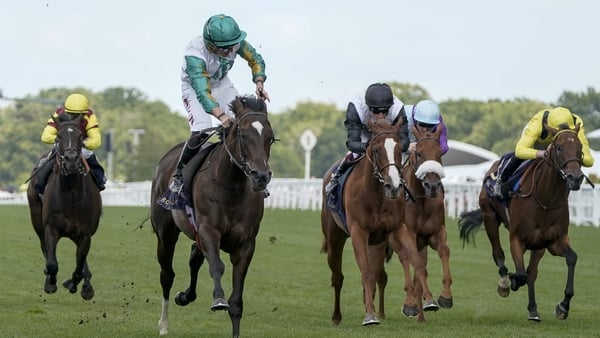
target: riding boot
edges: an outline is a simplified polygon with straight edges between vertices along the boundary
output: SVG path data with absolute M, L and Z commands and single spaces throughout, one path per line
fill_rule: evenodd
M 53 169 L 54 161 L 50 160 L 52 153 L 49 156 L 41 160 L 38 166 L 39 168 L 36 174 L 36 182 L 34 186 L 39 196 L 42 196 L 45 190 L 46 183 L 49 176 Z
M 102 191 L 105 189 L 106 178 L 105 173 L 103 168 L 98 161 L 94 153 L 89 158 L 85 159 L 90 167 L 93 177 L 97 185 L 99 190 Z
M 349 154 L 343 158 L 335 171 L 332 175 L 325 189 L 326 194 L 329 194 L 339 183 L 339 178 L 344 174 L 346 170 L 350 167 L 349 158 L 351 155 Z
M 183 175 L 182 170 L 187 164 L 198 152 L 202 145 L 205 143 L 209 136 L 208 134 L 204 133 L 193 132 L 189 138 L 184 145 L 180 155 L 172 181 L 168 188 L 174 193 L 179 194 L 183 186 Z
M 514 154 L 507 159 L 508 163 L 504 167 L 504 169 L 500 172 L 498 177 L 494 186 L 493 192 L 496 197 L 502 198 L 506 197 L 508 190 L 507 182 L 510 177 L 513 173 L 524 160 L 518 159 Z

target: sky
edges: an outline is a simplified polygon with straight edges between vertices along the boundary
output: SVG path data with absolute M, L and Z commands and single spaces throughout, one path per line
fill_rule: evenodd
M 365 0 L 265 0 L 261 1 L 233 0 L 196 1 L 120 0 L 32 0 L 0 1 L 0 87 L 5 97 L 16 98 L 38 94 L 40 90 L 58 87 L 82 87 L 95 91 L 117 86 L 137 89 L 151 100 L 161 100 L 175 111 L 182 112 L 180 78 L 184 47 L 192 39 L 201 34 L 204 23 L 213 14 L 223 13 L 234 17 L 250 42 L 265 59 L 267 75 L 265 86 L 271 97 L 270 112 L 283 112 L 307 101 L 332 104 L 343 110 L 352 97 L 374 82 L 395 82 L 415 84 L 425 88 L 435 101 L 464 98 L 476 100 L 526 98 L 555 103 L 563 91 L 585 92 L 589 86 L 600 90 L 600 45 L 598 41 L 600 0 L 516 0 L 494 1 L 468 0 Z M 230 76 L 240 94 L 252 94 L 254 89 L 249 68 L 243 59 L 238 58 Z

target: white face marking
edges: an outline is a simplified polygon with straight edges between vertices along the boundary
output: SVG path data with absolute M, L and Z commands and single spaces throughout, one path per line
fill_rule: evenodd
M 264 128 L 263 124 L 257 121 L 254 121 L 253 123 L 252 121 L 252 125 L 257 131 L 259 135 L 262 135 L 262 132 Z
M 397 144 L 392 138 L 386 138 L 384 142 L 384 146 L 386 151 L 386 154 L 388 159 L 388 163 L 395 163 L 394 149 Z M 400 174 L 398 170 L 397 166 L 389 166 L 389 176 L 391 179 L 394 187 L 398 187 L 401 181 L 400 178 Z

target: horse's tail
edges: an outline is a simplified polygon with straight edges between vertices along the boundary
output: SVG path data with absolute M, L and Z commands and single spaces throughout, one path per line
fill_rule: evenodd
M 329 248 L 326 240 L 323 240 L 322 246 L 320 250 L 320 253 L 327 253 L 328 249 Z
M 392 248 L 388 245 L 386 245 L 385 254 L 385 262 L 388 263 L 391 259 L 393 255 L 394 252 Z
M 463 243 L 463 249 L 465 244 L 471 241 L 475 244 L 475 235 L 476 231 L 480 228 L 483 223 L 483 215 L 481 209 L 477 209 L 475 210 L 462 212 L 459 217 L 458 221 L 459 231 L 459 236 Z

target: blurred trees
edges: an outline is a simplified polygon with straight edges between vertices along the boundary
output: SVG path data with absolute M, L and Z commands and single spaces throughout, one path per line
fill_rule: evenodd
M 0 109 L 0 147 L 4 155 L 0 165 L 0 190 L 19 186 L 27 179 L 40 154 L 51 145 L 41 144 L 40 135 L 50 115 L 70 93 L 77 91 L 88 96 L 92 108 L 100 120 L 104 146 L 96 152 L 100 161 L 107 170 L 107 135 L 112 132 L 113 180 L 135 181 L 150 180 L 154 174 L 155 165 L 163 154 L 175 144 L 184 140 L 190 135 L 186 118 L 172 111 L 161 101 L 151 101 L 137 89 L 117 87 L 112 87 L 99 92 L 93 92 L 84 88 L 53 88 L 41 91 L 38 95 L 26 97 Z M 500 154 L 512 150 L 525 124 L 534 113 L 549 106 L 562 105 L 570 109 L 584 120 L 587 133 L 600 127 L 600 93 L 589 87 L 586 92 L 580 93 L 565 91 L 555 103 L 541 102 L 524 98 L 503 101 L 495 99 L 484 101 L 462 99 L 439 102 L 449 134 L 449 138 L 473 144 Z M 278 141 L 273 145 L 270 164 L 276 178 L 295 178 L 304 176 L 304 151 L 298 142 L 303 130 L 310 128 L 317 136 L 317 143 L 311 154 L 311 174 L 316 177 L 322 177 L 326 170 L 347 151 L 345 144 L 346 132 L 344 128 L 345 108 L 319 102 L 303 101 L 281 112 L 270 112 L 270 119 Z M 390 82 L 393 92 L 407 105 L 432 96 L 424 88 L 414 84 Z M 595 149 L 600 149 L 600 140 L 589 140 Z

